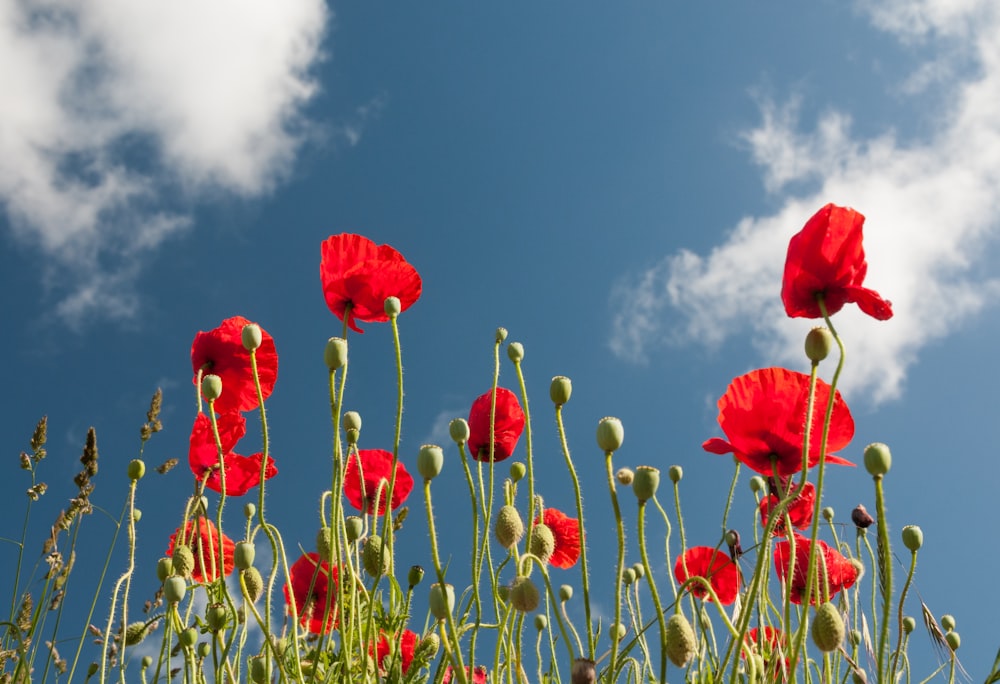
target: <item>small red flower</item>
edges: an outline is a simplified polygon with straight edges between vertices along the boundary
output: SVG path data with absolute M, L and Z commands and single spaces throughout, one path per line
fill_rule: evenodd
M 777 475 L 785 477 L 801 470 L 806 411 L 809 389 L 809 376 L 782 368 L 756 369 L 734 379 L 718 402 L 719 411 L 718 422 L 730 441 L 712 438 L 703 443 L 704 450 L 717 454 L 733 453 L 738 460 L 760 474 L 773 477 L 771 458 L 777 458 Z M 838 390 L 835 397 L 828 437 L 826 463 L 843 465 L 854 465 L 832 454 L 848 445 L 854 433 L 854 421 Z M 831 387 L 821 380 L 817 380 L 810 440 L 808 466 L 813 467 L 819 462 L 823 420 Z
M 474 671 L 471 677 L 466 679 L 472 684 L 487 684 L 487 679 L 488 673 L 485 666 L 477 666 Z M 442 680 L 442 684 L 451 684 L 453 675 L 452 666 L 447 666 Z M 469 666 L 466 666 L 467 676 L 469 670 Z
M 405 311 L 419 298 L 422 288 L 422 281 L 416 269 L 404 259 L 402 255 L 389 245 L 378 245 L 363 236 L 345 233 L 328 237 L 321 245 L 321 280 L 327 305 L 342 321 L 347 314 L 347 324 L 358 333 L 363 333 L 354 321 L 383 322 L 390 320 L 384 309 L 385 300 L 393 295 L 400 300 L 401 310 Z
M 233 451 L 237 443 L 246 434 L 246 422 L 241 414 L 233 412 L 218 416 L 217 421 L 223 453 L 226 481 L 226 495 L 231 496 L 242 496 L 259 484 L 263 456 L 260 452 L 249 456 L 243 456 Z M 205 486 L 212 490 L 220 493 L 222 483 L 220 474 L 218 452 L 209 417 L 203 413 L 199 413 L 196 417 L 191 433 L 189 450 L 189 464 L 196 478 L 200 481 L 206 472 L 211 472 Z M 269 479 L 279 472 L 269 456 L 264 479 Z
M 399 641 L 399 653 L 401 661 L 402 673 L 406 674 L 412 662 L 418 639 L 417 634 L 406 628 L 401 635 Z M 380 638 L 376 647 L 376 661 L 382 675 L 386 675 L 391 664 L 391 658 L 392 652 L 387 635 L 383 633 Z
M 242 327 L 252 322 L 242 317 L 236 316 L 225 320 L 216 328 L 207 332 L 199 331 L 193 341 L 191 355 L 195 385 L 199 382 L 199 369 L 205 374 L 217 374 L 222 380 L 223 392 L 213 404 L 218 413 L 253 410 L 259 406 L 257 393 L 251 369 L 250 354 L 244 347 L 242 341 Z M 255 353 L 262 394 L 265 399 L 271 394 L 276 381 L 278 360 L 273 339 L 270 334 L 262 329 L 262 341 Z
M 811 593 L 811 604 L 817 605 L 823 601 L 821 588 L 824 583 L 829 587 L 829 594 L 831 598 L 840 591 L 852 587 L 858 576 L 856 567 L 838 551 L 829 547 L 821 540 L 817 540 L 819 547 L 816 556 L 818 583 Z M 795 561 L 794 570 L 789 588 L 790 598 L 793 603 L 800 604 L 806 586 L 808 557 L 811 543 L 808 538 L 795 533 Z M 785 540 L 775 544 L 774 555 L 774 564 L 779 578 L 783 580 L 789 575 L 790 553 L 790 542 Z
M 506 388 L 497 387 L 494 423 L 494 451 L 493 458 L 494 462 L 505 460 L 512 455 L 525 424 L 525 417 L 516 395 Z M 492 398 L 492 390 L 474 400 L 468 419 L 470 434 L 467 442 L 470 455 L 478 461 L 490 461 L 490 417 Z
M 815 488 L 813 484 L 807 482 L 802 489 L 795 497 L 789 505 L 786 511 L 793 527 L 801 530 L 811 525 L 815 502 Z M 774 494 L 770 494 L 761 501 L 759 506 L 762 526 L 766 526 L 771 510 L 780 502 L 780 497 Z M 781 515 L 773 531 L 773 536 L 785 536 L 785 516 Z
M 827 204 L 810 219 L 799 233 L 792 237 L 789 244 L 782 285 L 782 298 L 788 317 L 822 318 L 816 298 L 822 295 L 829 315 L 833 315 L 847 303 L 857 303 L 863 312 L 879 320 L 888 320 L 893 314 L 890 302 L 873 290 L 862 287 L 867 268 L 862 242 L 864 216 L 852 209 Z
M 545 508 L 541 519 L 535 518 L 535 524 L 542 522 L 551 529 L 555 540 L 554 550 L 549 560 L 550 564 L 559 568 L 566 569 L 575 565 L 579 558 L 581 546 L 580 534 L 578 519 L 569 517 L 557 509 L 551 508 Z
M 374 512 L 375 501 L 377 492 L 379 500 L 378 515 L 384 515 L 386 508 L 386 499 L 392 471 L 392 454 L 386 450 L 373 449 L 359 451 L 349 456 L 344 481 L 344 493 L 351 504 L 356 508 L 370 514 Z M 403 503 L 413 488 L 413 479 L 400 461 L 396 462 L 396 476 L 392 496 L 391 508 L 395 510 Z
M 188 521 L 180 541 L 176 540 L 181 531 L 179 527 L 171 536 L 166 555 L 172 557 L 175 543 L 185 543 L 191 548 L 195 561 L 191 578 L 196 582 L 211 582 L 218 578 L 219 545 L 220 540 L 218 531 L 214 523 L 206 517 L 200 516 Z M 234 566 L 234 557 L 235 543 L 223 533 L 221 539 L 223 554 L 223 574 L 227 576 L 232 573 Z
M 293 599 L 301 624 L 311 633 L 317 634 L 332 631 L 338 625 L 337 607 L 336 603 L 338 575 L 336 567 L 331 568 L 326 561 L 321 561 L 318 553 L 307 553 L 299 558 L 289 569 L 291 585 L 286 584 L 284 591 L 286 605 L 290 607 Z M 328 594 L 330 595 L 331 608 L 324 625 L 323 618 Z
M 682 583 L 690 577 L 703 577 L 709 581 L 719 600 L 724 605 L 732 604 L 737 598 L 741 581 L 741 574 L 738 567 L 727 554 L 705 546 L 689 548 L 682 556 L 678 556 L 674 570 L 677 581 Z M 691 593 L 696 597 L 712 600 L 704 586 L 698 582 L 690 586 Z

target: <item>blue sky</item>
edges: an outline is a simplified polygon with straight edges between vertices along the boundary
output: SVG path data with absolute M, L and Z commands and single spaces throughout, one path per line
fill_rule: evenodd
M 853 206 L 866 215 L 867 284 L 893 301 L 896 316 L 882 324 L 847 309 L 835 318 L 850 350 L 842 387 L 859 429 L 845 456 L 857 462 L 869 441 L 890 443 L 896 460 L 887 484 L 892 525 L 920 524 L 926 533 L 916 586 L 933 611 L 957 616 L 962 660 L 975 680 L 987 672 L 996 649 L 997 592 L 981 587 L 1000 559 L 992 542 L 998 469 L 990 440 L 996 363 L 1000 163 L 1000 13 L 989 0 L 733 4 L 725 9 L 638 3 L 585 7 L 563 2 L 509 7 L 364 3 L 175 3 L 154 7 L 118 0 L 0 4 L 0 276 L 7 330 L 0 341 L 7 393 L 2 446 L 12 467 L 40 415 L 49 415 L 50 455 L 43 474 L 51 491 L 34 520 L 44 531 L 66 496 L 88 425 L 97 427 L 102 466 L 96 495 L 109 510 L 118 510 L 150 394 L 163 387 L 165 431 L 149 443 L 147 461 L 184 458 L 195 409 L 188 356 L 193 335 L 237 313 L 257 321 L 274 336 L 282 364 L 269 412 L 279 475 L 270 488 L 273 512 L 291 543 L 310 544 L 331 442 L 321 346 L 341 325 L 325 307 L 317 278 L 320 241 L 331 233 L 356 232 L 398 248 L 424 276 L 424 296 L 401 320 L 407 393 L 402 450 L 412 455 L 426 441 L 446 442 L 446 425 L 490 385 L 492 331 L 501 324 L 522 344 L 547 504 L 572 508 L 547 398 L 548 379 L 560 373 L 575 381 L 565 420 L 597 537 L 611 514 L 592 430 L 602 415 L 617 415 L 627 428 L 619 465 L 684 465 L 688 538 L 714 545 L 731 470 L 727 460 L 701 452 L 701 441 L 717 434 L 715 403 L 732 377 L 754 367 L 782 364 L 805 371 L 799 349 L 811 322 L 784 318 L 778 296 L 786 241 L 826 201 Z M 366 447 L 390 448 L 394 394 L 390 331 L 372 324 L 353 344 L 349 407 L 362 412 Z M 140 553 L 155 561 L 176 524 L 191 483 L 184 467 L 146 484 Z M 855 504 L 874 500 L 863 468 L 833 471 L 826 499 L 844 521 Z M 419 514 L 397 562 L 430 564 Z M 21 475 L 4 477 L 5 520 L 20 520 Z M 437 503 L 461 536 L 465 500 Z M 95 541 L 109 534 L 107 520 L 92 521 Z M 740 490 L 749 526 L 745 475 Z M 515 386 L 507 364 L 500 382 Z

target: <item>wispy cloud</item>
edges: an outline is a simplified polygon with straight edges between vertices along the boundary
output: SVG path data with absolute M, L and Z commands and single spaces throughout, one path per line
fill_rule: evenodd
M 132 291 L 136 261 L 191 225 L 184 204 L 218 191 L 249 197 L 266 193 L 285 177 L 309 129 L 301 110 L 318 91 L 310 70 L 322 57 L 321 46 L 329 15 L 324 0 L 246 3 L 233 0 L 150 3 L 121 0 L 12 0 L 0 4 L 0 85 L 5 97 L 0 112 L 0 202 L 19 241 L 44 254 L 59 277 L 48 281 L 60 300 L 59 315 L 71 322 L 93 312 L 116 318 L 130 318 L 137 306 Z
M 854 207 L 867 216 L 864 242 L 870 268 L 866 284 L 892 300 L 896 317 L 882 324 L 848 307 L 834 321 L 850 343 L 851 360 L 843 385 L 847 393 L 864 392 L 877 402 L 899 396 L 907 372 L 924 346 L 980 311 L 1000 293 L 1000 279 L 981 275 L 982 255 L 1000 227 L 1000 11 L 991 1 L 893 0 L 859 6 L 877 27 L 903 41 L 935 43 L 937 56 L 899 86 L 900 92 L 940 92 L 945 109 L 931 113 L 937 130 L 922 140 L 900 142 L 892 130 L 865 140 L 852 135 L 850 113 L 829 110 L 808 130 L 800 126 L 797 101 L 762 104 L 762 122 L 744 135 L 755 161 L 761 166 L 766 189 L 784 199 L 773 216 L 743 218 L 722 243 L 703 256 L 687 251 L 670 254 L 643 273 L 617 283 L 614 301 L 630 303 L 616 316 L 610 344 L 616 355 L 641 363 L 659 343 L 718 345 L 731 335 L 750 335 L 766 363 L 802 364 L 801 341 L 810 323 L 785 318 L 778 296 L 787 240 L 827 201 Z M 790 186 L 811 188 L 796 195 Z

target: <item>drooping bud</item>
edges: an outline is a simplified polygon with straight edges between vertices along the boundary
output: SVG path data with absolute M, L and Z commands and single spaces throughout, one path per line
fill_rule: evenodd
M 425 573 L 424 569 L 419 565 L 412 565 L 407 573 L 408 585 L 411 590 L 421 583 Z
M 177 544 L 173 550 L 172 555 L 172 573 L 185 578 L 191 578 L 195 565 L 195 559 L 191 547 L 185 544 Z
M 401 302 L 396 296 L 389 296 L 384 302 L 384 313 L 391 318 L 397 317 L 401 311 Z
M 507 351 L 509 359 L 516 364 L 521 362 L 524 357 L 524 349 L 522 344 L 518 342 L 512 342 L 507 346 Z
M 324 351 L 324 360 L 327 367 L 330 371 L 335 371 L 347 364 L 348 356 L 348 345 L 345 339 L 338 337 L 330 337 L 327 342 Z
M 901 533 L 904 546 L 912 552 L 916 552 L 921 548 L 923 541 L 923 536 L 921 528 L 915 525 L 908 525 L 903 528 Z
M 386 574 L 390 568 L 390 558 L 387 547 L 383 542 L 380 536 L 376 535 L 370 535 L 364 545 L 362 556 L 362 564 L 368 574 L 373 577 L 379 577 Z
M 177 575 L 171 575 L 163 582 L 163 595 L 168 604 L 175 604 L 183 600 L 185 595 L 187 586 L 184 577 Z
M 235 567 L 239 570 L 245 570 L 253 565 L 255 558 L 255 547 L 253 543 L 248 541 L 241 541 L 236 543 L 233 556 Z
M 885 475 L 891 468 L 891 455 L 889 447 L 883 443 L 872 443 L 867 446 L 864 451 L 864 464 L 867 471 L 875 477 L 880 477 Z
M 140 663 L 142 669 L 147 669 L 152 666 L 153 660 L 151 656 L 148 655 L 143 657 Z M 94 673 L 96 675 L 96 669 Z M 93 674 L 89 675 L 93 677 Z
M 180 632 L 178 635 L 178 641 L 186 648 L 192 648 L 197 643 L 198 635 L 198 630 L 194 627 L 188 627 Z
M 128 466 L 127 473 L 130 480 L 137 481 L 143 478 L 145 473 L 145 464 L 143 460 L 139 459 L 132 459 Z
M 556 406 L 561 406 L 567 403 L 571 397 L 572 389 L 572 384 L 570 378 L 563 376 L 556 376 L 552 378 L 550 386 L 550 398 Z
M 543 523 L 538 523 L 532 528 L 528 546 L 531 553 L 539 558 L 543 563 L 547 563 L 551 557 L 555 547 L 555 538 L 551 529 Z
M 243 510 L 244 515 L 247 520 L 252 519 L 256 515 L 257 511 L 256 505 L 248 502 L 244 505 Z
M 142 516 L 142 510 L 138 508 L 134 508 L 132 512 L 132 520 L 137 523 L 141 520 Z
M 333 529 L 328 526 L 322 526 L 317 533 L 316 542 L 316 549 L 321 559 L 331 563 L 333 550 Z
M 532 580 L 528 577 L 521 576 L 515 579 L 513 584 L 510 588 L 510 603 L 513 608 L 521 612 L 530 612 L 536 610 L 540 602 L 540 594 L 538 589 Z
M 496 537 L 501 546 L 508 549 L 518 543 L 523 536 L 524 532 L 524 525 L 520 515 L 516 508 L 510 505 L 504 505 L 499 510 L 496 517 L 495 532 Z
M 262 342 L 262 332 L 260 326 L 255 323 L 249 323 L 242 328 L 241 334 L 242 344 L 247 351 L 252 351 L 258 349 Z
M 826 602 L 817 608 L 812 627 L 812 637 L 817 648 L 824 652 L 830 652 L 838 648 L 844 640 L 845 634 L 845 627 L 842 616 L 834 604 L 830 602 Z
M 201 386 L 202 394 L 207 401 L 211 402 L 218 399 L 222 392 L 222 380 L 220 376 L 212 374 L 203 375 Z
M 860 529 L 866 529 L 869 527 L 875 522 L 873 518 L 862 504 L 860 504 L 852 511 L 851 518 L 853 523 Z
M 470 434 L 470 429 L 467 421 L 462 418 L 455 418 L 449 424 L 449 432 L 450 436 L 458 445 L 462 445 L 466 443 Z
M 548 619 L 544 614 L 540 613 L 534 616 L 534 627 L 539 631 L 545 630 L 548 625 Z
M 250 567 L 242 572 L 242 577 L 246 588 L 247 594 L 251 602 L 255 603 L 263 593 L 264 587 L 263 579 L 259 571 L 256 567 Z
M 429 606 L 431 614 L 438 620 L 446 620 L 453 610 L 455 598 L 454 589 L 453 585 L 449 584 L 442 585 L 437 582 L 431 585 L 429 595 Z
M 599 421 L 596 434 L 598 446 L 606 453 L 610 453 L 619 449 L 623 443 L 624 433 L 623 427 L 621 422 L 618 418 L 612 417 L 605 417 Z
M 635 563 L 632 567 L 637 579 L 642 579 L 645 574 L 645 566 L 641 563 Z
M 630 585 L 635 582 L 636 578 L 635 571 L 631 567 L 623 570 L 622 581 L 626 586 Z
M 622 640 L 627 633 L 627 628 L 624 624 L 620 623 L 613 623 L 610 628 L 609 632 L 609 636 L 613 639 Z
M 695 635 L 692 626 L 682 613 L 676 613 L 668 619 L 664 638 L 667 656 L 674 665 L 679 668 L 684 668 L 694 654 L 696 649 Z
M 523 479 L 527 472 L 526 465 L 520 461 L 516 461 L 511 464 L 509 471 L 510 477 L 512 482 L 516 483 Z
M 656 468 L 648 466 L 640 466 L 636 469 L 635 478 L 632 485 L 634 494 L 640 503 L 644 503 L 655 496 L 660 480 L 660 471 Z
M 420 449 L 417 458 L 417 469 L 419 474 L 426 480 L 431 480 L 439 475 L 443 467 L 444 456 L 443 451 L 438 445 L 423 445 Z
M 203 659 L 208 657 L 211 652 L 211 645 L 207 642 L 199 642 L 197 649 L 197 653 L 199 657 Z
M 437 654 L 440 647 L 440 637 L 434 632 L 429 632 L 419 643 L 415 649 L 414 654 L 414 659 L 427 662 L 433 659 Z
M 824 327 L 814 327 L 807 334 L 805 341 L 805 354 L 810 361 L 817 363 L 827 358 L 833 347 L 835 342 L 831 331 Z
M 827 506 L 821 509 L 821 515 L 826 522 L 832 522 L 834 518 L 835 512 L 834 508 L 830 506 Z

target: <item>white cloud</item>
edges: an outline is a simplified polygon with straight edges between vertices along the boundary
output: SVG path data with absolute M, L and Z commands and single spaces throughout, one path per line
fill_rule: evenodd
M 167 4 L 126 0 L 12 0 L 0 4 L 0 87 L 5 97 L 0 112 L 0 200 L 16 237 L 30 248 L 41 250 L 58 276 L 59 312 L 71 322 L 93 311 L 123 319 L 133 314 L 136 304 L 130 286 L 137 269 L 127 266 L 191 224 L 180 205 L 219 190 L 247 197 L 269 192 L 286 174 L 309 130 L 301 109 L 318 91 L 309 70 L 322 58 L 321 43 L 329 20 L 325 0 L 262 0 L 258 2 L 176 0 Z
M 613 294 L 616 302 L 627 302 L 615 321 L 610 347 L 621 357 L 641 363 L 660 340 L 717 345 L 731 335 L 751 336 L 766 362 L 802 366 L 801 340 L 812 321 L 786 319 L 778 295 L 787 242 L 817 209 L 828 202 L 852 206 L 866 215 L 865 246 L 869 267 L 866 284 L 893 302 L 895 317 L 880 323 L 849 306 L 833 319 L 848 343 L 849 361 L 841 384 L 847 394 L 866 393 L 876 402 L 896 397 L 920 349 L 984 308 L 1000 293 L 1000 278 L 978 279 L 974 272 L 1000 224 L 1000 10 L 991 1 L 973 2 L 891 0 L 862 6 L 875 25 L 902 40 L 947 42 L 937 61 L 921 67 L 916 78 L 921 88 L 947 88 L 947 109 L 933 114 L 937 131 L 925 140 L 901 144 L 891 130 L 869 140 L 852 137 L 850 115 L 835 111 L 824 114 L 812 131 L 799 127 L 796 100 L 784 105 L 763 103 L 761 125 L 745 134 L 755 161 L 762 167 L 766 189 L 773 193 L 787 192 L 781 207 L 771 216 L 743 219 L 721 244 L 704 257 L 687 251 L 669 255 L 639 276 L 620 281 Z M 957 59 L 969 64 L 958 83 L 940 84 L 931 75 L 949 71 Z M 805 180 L 810 191 L 797 195 L 786 189 Z M 913 81 L 904 86 L 916 91 Z

